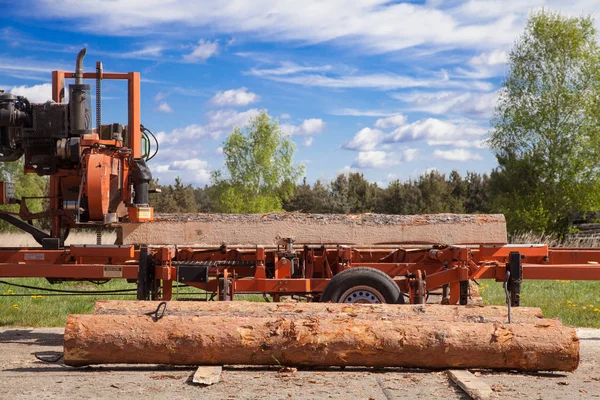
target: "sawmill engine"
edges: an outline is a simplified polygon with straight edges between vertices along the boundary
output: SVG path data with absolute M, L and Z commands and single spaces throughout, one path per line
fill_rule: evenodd
M 67 104 L 61 104 L 51 101 L 41 104 L 32 104 L 24 97 L 6 93 L 0 94 L 0 153 L 0 162 L 15 161 L 25 154 L 25 167 L 33 169 L 38 175 L 54 175 L 58 169 L 69 169 L 76 168 L 80 163 L 80 140 L 83 135 L 92 134 L 91 125 L 89 85 L 70 85 L 70 96 L 71 102 Z M 122 127 L 116 129 L 122 132 Z
M 130 219 L 135 221 L 151 219 L 153 213 L 148 206 L 149 183 L 152 177 L 143 157 L 134 158 L 129 144 L 128 127 L 117 123 L 106 125 L 98 124 L 96 129 L 92 129 L 91 86 L 83 83 L 83 64 L 85 49 L 78 54 L 74 83 L 68 86 L 68 103 L 57 103 L 53 101 L 38 104 L 30 103 L 27 98 L 0 91 L 0 162 L 18 161 L 23 155 L 25 172 L 36 173 L 41 176 L 53 176 L 58 177 L 60 202 L 54 206 L 62 213 L 70 213 L 74 224 L 91 223 L 107 224 L 119 221 L 135 210 L 135 215 Z M 97 116 L 101 108 L 97 103 Z

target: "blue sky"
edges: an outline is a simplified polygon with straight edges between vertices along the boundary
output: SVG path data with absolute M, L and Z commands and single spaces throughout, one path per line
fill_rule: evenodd
M 484 143 L 500 85 L 507 70 L 508 51 L 521 32 L 529 12 L 544 6 L 570 15 L 595 14 L 600 8 L 599 2 L 587 0 L 559 1 L 479 1 L 302 0 L 191 1 L 177 0 L 33 0 L 19 3 L 0 0 L 0 89 L 27 96 L 36 103 L 50 99 L 50 79 L 52 69 L 74 70 L 74 58 L 81 47 L 88 47 L 85 69 L 93 72 L 97 60 L 103 61 L 105 71 L 119 72 L 140 71 L 142 76 L 142 123 L 158 135 L 162 151 L 149 163 L 154 175 L 163 183 L 171 183 L 177 175 L 195 186 L 209 183 L 211 170 L 222 168 L 221 144 L 236 125 L 241 126 L 264 108 L 297 143 L 296 161 L 305 164 L 307 181 L 330 180 L 340 172 L 357 171 L 385 187 L 390 180 L 415 178 L 427 170 L 489 172 L 497 163 Z M 103 82 L 103 123 L 126 122 L 126 85 Z

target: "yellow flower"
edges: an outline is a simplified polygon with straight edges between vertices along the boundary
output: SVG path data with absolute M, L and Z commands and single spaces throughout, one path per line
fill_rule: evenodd
M 589 304 L 590 309 L 591 308 L 593 308 L 595 307 L 591 304 Z
M 17 304 L 13 304 L 12 307 L 16 309 L 20 308 L 19 307 L 19 305 Z
M 585 306 L 580 307 L 583 309 L 581 310 L 585 310 L 588 308 Z
M 595 307 L 594 312 L 600 312 L 600 309 L 596 308 Z
M 41 295 L 32 295 L 31 298 L 34 299 L 39 299 L 44 297 Z

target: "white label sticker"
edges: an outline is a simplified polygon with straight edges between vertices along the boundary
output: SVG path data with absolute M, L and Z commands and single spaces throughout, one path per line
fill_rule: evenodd
M 123 276 L 123 271 L 122 267 L 104 267 L 103 276 L 106 278 L 119 278 Z
M 45 257 L 44 253 L 25 253 L 24 256 L 24 260 L 43 260 L 45 259 L 44 255 Z

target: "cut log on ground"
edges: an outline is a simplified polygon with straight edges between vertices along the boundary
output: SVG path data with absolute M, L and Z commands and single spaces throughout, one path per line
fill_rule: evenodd
M 166 315 L 188 316 L 192 315 L 201 316 L 221 315 L 262 317 L 279 316 L 290 318 L 305 318 L 309 316 L 317 316 L 321 318 L 341 318 L 382 319 L 436 321 L 456 321 L 480 323 L 503 323 L 507 321 L 507 307 L 497 306 L 464 306 L 428 304 L 422 305 L 366 304 L 314 303 L 266 303 L 239 301 L 229 302 L 182 302 L 172 301 L 167 304 Z M 160 302 L 121 300 L 97 300 L 94 310 L 94 314 L 103 315 L 144 315 L 156 309 Z M 525 307 L 514 307 L 511 312 L 511 321 L 517 323 L 527 323 L 547 325 L 560 325 L 560 321 L 553 319 L 543 319 L 541 308 Z
M 120 241 L 124 244 L 181 245 L 200 246 L 238 245 L 267 246 L 280 244 L 281 239 L 292 238 L 298 243 L 307 244 L 347 244 L 364 246 L 386 244 L 507 244 L 507 235 L 504 215 L 497 214 L 470 214 L 393 215 L 373 214 L 351 215 L 327 214 L 284 213 L 270 213 L 268 214 L 157 214 L 154 222 L 137 224 L 131 223 L 121 226 Z
M 484 368 L 529 371 L 574 371 L 579 364 L 579 341 L 573 328 L 561 326 L 541 326 L 529 324 L 456 323 L 382 320 L 368 320 L 356 318 L 323 319 L 312 317 L 295 319 L 274 317 L 269 318 L 229 316 L 166 316 L 155 322 L 150 316 L 127 315 L 70 315 L 67 320 L 64 341 L 64 359 L 66 365 L 113 364 L 238 365 L 277 365 L 314 367 L 343 366 L 440 368 Z

